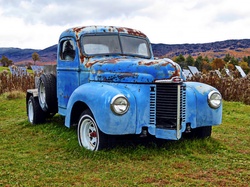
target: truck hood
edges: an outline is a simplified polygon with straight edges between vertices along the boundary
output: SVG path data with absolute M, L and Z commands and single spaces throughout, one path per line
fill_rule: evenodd
M 86 65 L 91 70 L 90 77 L 90 81 L 112 82 L 137 83 L 144 83 L 165 82 L 171 82 L 175 79 L 185 79 L 182 74 L 180 66 L 176 63 L 169 59 L 160 59 L 156 60 L 150 59 L 129 59 L 111 58 L 113 59 L 97 60 L 89 61 Z

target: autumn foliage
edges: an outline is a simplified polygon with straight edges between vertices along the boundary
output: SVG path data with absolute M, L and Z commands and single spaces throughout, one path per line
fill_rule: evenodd
M 188 69 L 188 66 L 195 66 L 199 71 L 203 73 L 207 73 L 212 70 L 222 70 L 225 68 L 229 69 L 230 71 L 234 71 L 236 65 L 241 67 L 246 74 L 248 74 L 250 71 L 250 56 L 244 57 L 240 59 L 236 58 L 235 57 L 228 54 L 223 58 L 219 58 L 209 59 L 206 55 L 205 57 L 201 56 L 194 58 L 191 56 L 190 55 L 185 58 L 184 56 L 180 54 L 179 56 L 173 58 L 172 60 L 176 62 L 184 69 Z
M 224 60 L 218 58 L 214 60 L 213 60 L 211 64 L 211 66 L 213 70 L 222 69 L 224 68 L 226 63 L 225 62 Z

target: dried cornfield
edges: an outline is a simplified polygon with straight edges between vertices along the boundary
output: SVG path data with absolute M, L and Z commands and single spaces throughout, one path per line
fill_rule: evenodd
M 229 101 L 243 102 L 244 103 L 250 105 L 250 74 L 243 78 L 239 76 L 237 72 L 233 72 L 233 77 L 226 76 L 222 78 L 221 78 L 214 73 L 210 72 L 209 74 L 198 75 L 194 76 L 187 81 L 193 81 L 205 83 L 210 85 L 218 89 L 221 93 L 224 100 Z
M 220 91 L 224 100 L 229 101 L 235 101 L 242 102 L 246 104 L 250 105 L 250 74 L 246 77 L 245 78 L 241 78 L 235 74 L 233 76 L 238 78 L 225 77 L 221 78 L 219 78 L 216 74 L 209 72 L 211 73 L 201 75 L 197 75 L 192 77 L 187 81 L 193 81 L 205 83 L 215 87 L 216 88 Z M 35 75 L 31 74 L 25 75 L 26 76 L 15 75 L 11 75 L 10 72 L 6 71 L 2 71 L 1 73 L 0 71 L 0 94 L 7 92 L 15 91 L 17 90 L 21 91 L 26 92 L 27 89 L 34 88 L 35 86 Z
M 34 88 L 35 86 L 35 79 L 33 74 L 23 75 L 25 76 L 17 75 L 13 75 L 9 72 L 5 70 L 5 71 L 0 72 L 0 94 L 7 92 L 16 91 L 21 91 L 26 92 L 27 89 Z

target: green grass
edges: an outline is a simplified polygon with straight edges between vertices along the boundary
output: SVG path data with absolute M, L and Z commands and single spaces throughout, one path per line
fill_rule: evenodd
M 108 150 L 96 152 L 91 152 L 79 147 L 75 130 L 66 128 L 63 124 L 64 120 L 61 116 L 56 116 L 45 124 L 34 126 L 29 124 L 26 116 L 25 99 L 18 97 L 15 99 L 1 95 L 0 101 L 0 186 L 248 186 L 250 178 L 250 106 L 235 102 L 224 102 L 223 119 L 223 124 L 213 128 L 212 138 L 203 140 L 196 140 L 168 141 L 160 145 L 151 142 L 149 145 L 141 144 L 130 144 L 126 146 L 119 145 L 115 148 Z
M 10 70 L 9 67 L 4 67 L 0 66 L 0 72 L 4 71 L 5 70 L 9 72 L 10 74 Z M 27 69 L 27 71 L 29 74 L 33 74 L 34 73 L 33 70 L 29 69 Z
M 8 67 L 4 67 L 0 66 L 0 72 L 1 72 L 5 70 L 9 71 L 9 68 Z

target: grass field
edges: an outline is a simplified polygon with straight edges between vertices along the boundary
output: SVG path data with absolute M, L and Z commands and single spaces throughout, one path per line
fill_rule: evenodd
M 119 145 L 115 148 L 108 150 L 97 152 L 93 152 L 87 151 L 79 147 L 75 130 L 64 127 L 62 117 L 56 116 L 50 121 L 45 124 L 34 126 L 30 125 L 27 120 L 24 95 L 9 96 L 5 94 L 0 96 L 0 186 L 117 186 L 238 186 L 249 186 L 250 177 L 250 106 L 235 102 L 224 102 L 223 119 L 223 124 L 213 128 L 212 138 L 203 140 L 194 140 L 168 141 L 159 145 L 153 142 L 148 143 L 148 145 L 129 142 L 126 146 Z
M 9 68 L 8 67 L 4 67 L 0 66 L 0 72 L 1 72 L 5 70 L 9 71 Z
M 0 66 L 0 72 L 4 71 L 4 70 L 10 73 L 10 71 L 9 67 L 4 67 Z M 34 73 L 31 69 L 27 69 L 27 71 L 29 74 L 33 74 Z

